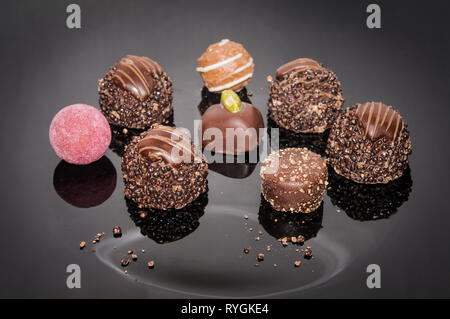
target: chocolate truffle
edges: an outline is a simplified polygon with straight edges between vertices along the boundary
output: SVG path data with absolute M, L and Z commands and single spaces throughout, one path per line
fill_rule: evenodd
M 202 117 L 202 145 L 206 150 L 218 153 L 231 154 L 240 154 L 256 149 L 260 141 L 259 129 L 264 128 L 264 124 L 262 116 L 259 110 L 252 105 L 241 101 L 236 93 L 230 90 L 226 90 L 222 92 L 221 103 L 209 107 Z
M 163 70 L 159 64 L 147 57 L 140 57 L 132 55 L 128 55 L 120 60 L 116 65 L 110 68 L 108 72 L 103 78 L 99 80 L 98 87 L 100 108 L 110 124 L 131 128 L 142 129 L 149 128 L 152 124 L 159 123 L 165 123 L 173 112 L 172 107 L 172 83 L 169 77 Z
M 174 209 L 166 210 L 162 210 L 147 208 L 148 209 L 139 208 L 137 204 L 126 198 L 126 203 L 130 217 L 138 228 L 139 227 L 143 235 L 148 237 L 159 244 L 164 244 L 179 240 L 194 232 L 200 224 L 199 220 L 204 214 L 205 208 L 208 202 L 208 197 L 206 191 L 194 201 L 183 208 L 178 210 Z
M 244 87 L 249 81 L 253 75 L 254 65 L 252 57 L 241 44 L 225 39 L 217 43 L 211 44 L 198 60 L 198 66 L 196 70 L 202 78 L 206 87 L 211 92 L 221 92 L 226 89 L 237 91 Z
M 352 219 L 362 221 L 367 221 L 387 218 L 396 213 L 399 207 L 408 200 L 413 185 L 409 167 L 408 167 L 400 178 L 385 184 L 360 184 L 339 175 L 331 168 L 329 170 L 329 189 L 327 193 L 331 200 L 332 204 L 340 208 Z
M 384 184 L 401 177 L 408 164 L 408 156 L 412 151 L 408 128 L 398 112 L 380 102 L 369 102 L 348 108 L 338 118 L 330 132 L 327 148 L 328 162 L 338 174 L 359 183 L 368 184 Z
M 342 93 L 341 85 L 334 73 L 318 62 L 307 58 L 301 58 L 281 66 L 276 72 L 276 79 L 271 81 L 270 90 L 270 96 L 268 104 L 270 117 L 281 127 L 297 133 L 321 133 L 330 128 L 334 122 L 343 104 L 344 100 Z
M 181 129 L 156 124 L 153 128 L 132 139 L 130 143 L 126 148 L 122 161 L 122 170 L 126 197 L 136 202 L 139 208 L 153 208 L 166 210 L 171 208 L 180 209 L 192 202 L 201 194 L 205 192 L 207 187 L 207 180 L 208 166 L 198 147 L 194 145 L 187 134 Z
M 316 210 L 320 205 L 328 183 L 327 180 L 327 169 L 326 162 L 317 154 L 312 152 L 305 148 L 288 148 L 273 152 L 265 159 L 260 172 L 261 180 L 261 190 L 262 194 L 275 210 L 282 211 L 309 213 Z

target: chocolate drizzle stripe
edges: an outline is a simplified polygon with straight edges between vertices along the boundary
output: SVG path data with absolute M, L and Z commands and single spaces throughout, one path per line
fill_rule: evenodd
M 131 63 L 127 64 L 123 63 L 122 65 L 127 68 L 135 74 L 143 84 L 146 84 L 142 87 L 144 88 L 146 92 L 142 92 L 145 94 L 150 94 L 150 93 L 149 89 L 150 85 L 142 72 L 132 64 Z
M 141 93 L 143 93 L 138 87 L 135 82 L 127 73 L 122 70 L 119 70 L 118 68 L 117 72 L 121 74 L 128 79 L 129 83 L 130 81 L 131 83 L 137 91 L 141 91 Z M 126 82 L 121 79 L 119 75 L 116 74 L 115 77 L 120 79 L 121 83 L 124 83 L 124 86 Z
M 121 59 L 116 65 L 114 71 L 113 78 L 119 86 L 128 91 L 136 98 L 142 101 L 150 96 L 154 86 L 155 82 L 153 74 L 157 73 L 159 76 L 162 72 L 162 68 L 157 63 L 146 57 L 139 57 L 131 55 L 128 55 Z
M 395 114 L 395 112 L 392 112 L 391 116 L 386 129 L 388 130 L 390 127 L 394 118 Z
M 377 109 L 377 115 L 375 125 L 373 129 L 373 133 L 374 135 L 377 130 L 378 125 L 380 117 L 381 109 L 381 104 L 378 103 L 377 106 L 378 106 Z
M 401 119 L 400 116 L 397 118 L 396 128 L 394 134 L 394 138 L 393 142 L 394 142 L 397 135 L 398 130 Z
M 369 116 L 367 122 L 370 123 L 371 123 L 373 112 L 373 103 L 371 103 L 369 109 Z M 367 136 L 369 131 L 370 125 L 368 125 L 367 124 L 366 129 L 365 135 Z
M 400 133 L 404 125 L 401 117 L 391 106 L 387 106 L 379 102 L 368 102 L 362 105 L 358 105 L 356 112 L 360 123 L 364 129 L 364 133 L 365 137 L 368 137 L 373 140 L 377 139 L 381 137 L 385 137 L 391 141 L 394 142 Z
M 159 76 L 162 72 L 162 70 L 159 64 L 158 64 L 152 60 L 146 57 L 141 58 L 137 57 L 137 60 L 141 63 L 145 65 L 145 64 L 150 68 L 147 70 L 152 71 L 156 72 Z
M 389 112 L 390 112 L 391 106 L 388 106 L 385 111 L 383 118 L 380 124 L 381 125 L 383 125 L 386 119 Z

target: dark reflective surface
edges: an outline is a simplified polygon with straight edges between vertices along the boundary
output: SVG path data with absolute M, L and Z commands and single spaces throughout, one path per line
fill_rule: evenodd
M 0 215 L 2 254 L 14 257 L 14 263 L 3 263 L 0 278 L 0 297 L 124 298 L 131 297 L 142 298 L 214 296 L 261 296 L 283 298 L 335 297 L 339 298 L 450 297 L 450 257 L 448 253 L 450 216 L 448 196 L 448 121 L 450 115 L 447 71 L 450 67 L 447 16 L 449 2 L 423 1 L 405 4 L 397 1 L 376 1 L 382 7 L 382 29 L 373 31 L 365 26 L 367 4 L 360 1 L 228 1 L 226 10 L 209 1 L 156 2 L 132 1 L 81 1 L 82 29 L 69 31 L 65 25 L 67 3 L 60 1 L 29 2 L 21 1 L 2 1 L 2 35 L 8 45 L 0 54 L 4 63 L 1 90 L 3 101 L 1 123 L 2 211 Z M 359 222 L 337 209 L 327 194 L 323 201 L 322 228 L 308 242 L 315 257 L 296 269 L 292 263 L 300 257 L 295 245 L 284 247 L 270 234 L 273 230 L 259 223 L 260 193 L 259 163 L 246 178 L 231 178 L 210 169 L 208 177 L 208 203 L 197 227 L 186 236 L 162 245 L 143 235 L 130 216 L 124 198 L 119 157 L 110 149 L 106 154 L 116 171 L 116 188 L 109 198 L 99 205 L 81 209 L 63 200 L 53 187 L 53 175 L 60 162 L 49 145 L 48 130 L 52 118 L 62 106 L 80 102 L 98 106 L 97 82 L 118 59 L 128 54 L 146 55 L 158 62 L 174 81 L 174 124 L 194 131 L 194 121 L 201 118 L 198 108 L 203 83 L 195 70 L 197 59 L 209 44 L 227 38 L 243 43 L 255 60 L 255 74 L 247 87 L 254 105 L 266 116 L 268 94 L 266 77 L 282 64 L 298 57 L 310 57 L 324 63 L 336 73 L 342 83 L 346 106 L 367 101 L 382 101 L 397 108 L 409 126 L 413 148 L 410 163 L 413 185 L 406 202 L 396 201 L 393 206 L 376 206 L 387 212 L 396 207 L 396 213 L 372 222 Z M 379 264 L 382 271 L 382 289 L 367 289 L 367 269 L 369 264 Z M 76 263 L 82 270 L 81 289 L 68 289 L 66 267 Z M 124 270 L 119 263 L 130 248 L 139 253 L 139 259 Z M 123 229 L 122 238 L 112 238 L 112 228 L 118 225 Z M 90 244 L 98 232 L 106 232 L 98 244 Z M 265 252 L 265 260 L 255 267 L 258 252 Z M 147 267 L 149 259 L 157 264 L 151 272 Z M 84 239 L 89 246 L 80 252 L 79 245 Z M 242 253 L 244 247 L 251 247 L 250 255 Z M 272 245 L 272 252 L 265 251 L 267 245 Z
M 285 129 L 280 127 L 271 119 L 270 120 L 269 113 L 267 116 L 269 128 L 277 128 L 278 129 L 279 147 L 281 149 L 294 147 L 295 148 L 307 148 L 312 151 L 325 157 L 325 153 L 329 132 L 329 130 L 319 134 L 305 133 L 296 133 Z M 269 136 L 271 133 L 270 129 L 268 130 Z
M 413 183 L 411 177 L 411 171 L 409 167 L 405 170 L 402 177 L 387 184 L 364 185 L 354 182 L 339 175 L 329 166 L 329 188 L 327 192 L 333 204 L 343 210 L 350 218 L 361 221 L 367 221 L 387 218 L 396 213 L 403 203 L 407 201 L 411 192 Z
M 98 206 L 109 198 L 116 188 L 117 175 L 114 167 L 110 160 L 105 155 L 102 158 L 95 162 L 88 165 L 78 165 L 70 164 L 62 160 L 55 169 L 53 176 L 53 185 L 56 192 L 61 198 L 71 205 L 81 208 L 86 208 Z

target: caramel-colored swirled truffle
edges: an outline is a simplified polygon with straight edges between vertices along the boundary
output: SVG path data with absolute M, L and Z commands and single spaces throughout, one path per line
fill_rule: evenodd
M 198 60 L 198 66 L 196 70 L 202 78 L 206 87 L 211 92 L 219 93 L 227 89 L 237 91 L 246 86 L 253 75 L 254 66 L 253 59 L 247 51 L 241 44 L 226 39 L 210 45 Z

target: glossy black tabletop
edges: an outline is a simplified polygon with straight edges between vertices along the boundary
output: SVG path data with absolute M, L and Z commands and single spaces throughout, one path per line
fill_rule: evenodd
M 336 297 L 450 297 L 450 245 L 448 186 L 449 52 L 448 2 L 379 1 L 382 11 L 382 29 L 367 29 L 367 1 L 78 1 L 82 14 L 82 29 L 67 29 L 66 1 L 2 1 L 0 7 L 2 76 L 0 90 L 2 98 L 1 125 L 1 185 L 0 242 L 3 258 L 0 277 L 0 297 L 124 298 L 213 297 L 264 297 L 287 298 Z M 174 82 L 174 124 L 192 130 L 200 115 L 202 82 L 195 70 L 197 59 L 208 45 L 225 38 L 242 43 L 255 59 L 255 74 L 246 89 L 252 92 L 251 101 L 263 114 L 266 125 L 272 126 L 267 117 L 268 84 L 265 78 L 282 64 L 298 57 L 314 58 L 334 70 L 342 83 L 346 106 L 365 101 L 382 101 L 397 108 L 409 126 L 413 148 L 409 169 L 401 179 L 385 187 L 367 187 L 352 183 L 330 172 L 330 189 L 318 211 L 310 216 L 276 215 L 260 196 L 259 165 L 211 166 L 208 177 L 208 192 L 186 210 L 165 215 L 158 213 L 142 218 L 140 211 L 124 198 L 119 151 L 127 139 L 117 130 L 112 146 L 101 160 L 88 167 L 73 167 L 59 160 L 49 145 L 48 130 L 52 118 L 60 108 L 73 103 L 85 103 L 98 107 L 97 82 L 114 63 L 127 54 L 146 55 L 159 62 Z M 281 145 L 310 145 L 319 153 L 323 147 L 319 138 L 281 132 Z M 66 266 L 77 263 L 81 269 L 81 289 L 68 289 Z M 381 289 L 369 289 L 366 283 L 370 263 L 381 267 Z M 284 248 L 278 238 L 302 233 L 308 240 L 303 247 L 291 244 Z M 131 248 L 139 259 L 124 269 L 119 263 Z M 300 250 L 311 245 L 315 258 L 305 261 Z M 122 227 L 122 238 L 113 238 L 112 227 Z M 90 243 L 97 234 L 106 232 L 98 244 Z M 265 260 L 256 265 L 259 252 L 265 253 Z M 155 260 L 155 268 L 149 270 L 146 263 Z M 293 267 L 294 260 L 302 260 L 302 267 Z M 78 249 L 81 241 L 88 242 L 84 250 Z M 250 254 L 243 254 L 243 248 L 250 248 Z

